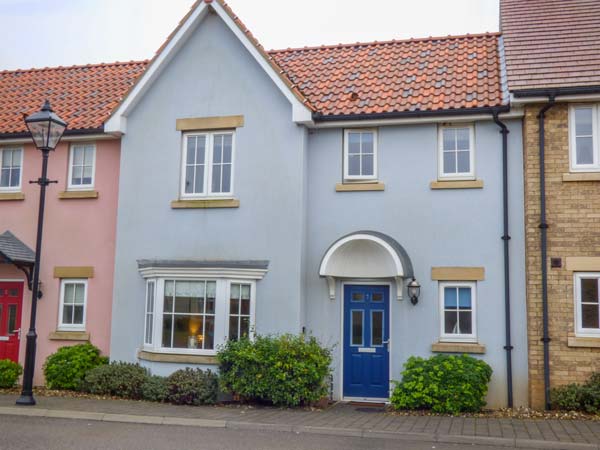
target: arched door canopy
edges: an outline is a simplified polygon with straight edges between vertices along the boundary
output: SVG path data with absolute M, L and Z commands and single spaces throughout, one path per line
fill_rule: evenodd
M 389 236 L 382 233 L 371 231 L 358 231 L 342 237 L 330 246 L 322 259 L 319 271 L 320 276 L 327 278 L 329 285 L 329 294 L 331 299 L 335 299 L 335 282 L 336 278 L 345 279 L 385 279 L 394 278 L 397 283 L 397 298 L 402 300 L 403 286 L 402 280 L 406 278 L 414 278 L 413 269 L 411 261 L 405 249 L 395 240 Z

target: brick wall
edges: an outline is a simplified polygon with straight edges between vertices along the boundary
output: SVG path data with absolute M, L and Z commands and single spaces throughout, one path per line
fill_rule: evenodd
M 600 370 L 600 348 L 568 347 L 568 337 L 574 335 L 574 322 L 573 273 L 566 270 L 566 256 L 600 256 L 600 181 L 564 182 L 562 175 L 569 172 L 568 105 L 559 103 L 546 114 L 546 182 L 548 237 L 548 288 L 550 351 L 550 373 L 551 387 L 574 382 L 582 382 L 594 371 Z M 540 242 L 540 215 L 539 161 L 538 122 L 537 118 L 541 105 L 526 107 L 524 122 L 525 202 L 526 251 L 527 282 L 530 402 L 532 407 L 543 408 L 544 402 L 542 322 Z M 550 269 L 550 258 L 562 257 L 562 269 Z

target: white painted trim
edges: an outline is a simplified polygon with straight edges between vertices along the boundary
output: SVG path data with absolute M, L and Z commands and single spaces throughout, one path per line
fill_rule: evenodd
M 143 278 L 168 278 L 178 280 L 178 279 L 195 278 L 230 279 L 251 280 L 261 280 L 269 269 L 254 269 L 232 268 L 208 268 L 158 267 L 139 268 L 139 271 Z
M 76 143 L 72 143 L 69 148 L 68 172 L 67 187 L 67 191 L 84 191 L 93 190 L 95 185 L 96 159 L 97 150 L 95 142 L 80 142 Z M 74 152 L 75 148 L 83 148 L 84 152 L 84 159 L 85 157 L 85 150 L 86 146 L 93 146 L 92 171 L 92 179 L 90 184 L 74 185 L 72 183 L 73 168 Z M 83 172 L 82 175 L 83 178 Z
M 0 171 L 2 167 L 2 160 L 4 151 L 9 151 L 20 150 L 20 164 L 19 185 L 12 187 L 0 187 L 0 192 L 4 193 L 7 192 L 22 192 L 23 177 L 24 167 L 24 148 L 21 146 L 8 146 L 4 147 L 0 147 Z
M 438 127 L 438 180 L 473 180 L 476 178 L 475 173 L 475 154 L 476 150 L 475 139 L 475 128 L 473 124 L 467 124 L 460 126 L 455 124 L 451 125 L 442 125 Z M 457 130 L 460 129 L 469 129 L 469 149 L 470 171 L 451 174 L 446 174 L 444 171 L 444 141 L 443 136 L 444 130 Z
M 440 342 L 453 342 L 457 343 L 472 342 L 477 342 L 477 282 L 457 281 L 440 281 L 438 285 L 439 311 L 440 317 L 439 325 L 440 335 Z M 445 309 L 444 304 L 444 287 L 469 287 L 471 290 L 471 312 L 472 334 L 447 334 L 444 330 L 444 313 Z
M 574 275 L 574 300 L 575 316 L 575 333 L 577 337 L 600 337 L 600 328 L 596 329 L 585 329 L 582 327 L 581 306 L 581 279 L 590 278 L 596 279 L 600 285 L 600 272 L 576 272 Z M 600 296 L 600 289 L 599 294 Z
M 388 302 L 389 300 L 388 315 L 389 324 L 388 329 L 388 353 L 389 357 L 388 361 L 389 369 L 389 387 L 388 391 L 390 395 L 393 389 L 393 375 L 392 366 L 393 344 L 393 322 L 392 320 L 395 302 L 392 301 L 392 283 L 388 281 L 367 280 L 354 279 L 350 280 L 345 280 L 341 282 L 340 296 L 341 300 L 340 331 L 340 364 L 339 387 L 339 398 L 343 401 L 387 402 L 389 402 L 389 397 L 380 399 L 374 398 L 345 397 L 343 392 L 344 372 L 344 318 L 345 310 L 344 287 L 347 285 L 363 285 L 388 286 Z
M 600 172 L 600 139 L 599 135 L 600 129 L 599 117 L 600 119 L 599 106 L 598 104 L 577 104 L 569 105 L 569 119 L 568 123 L 569 143 L 570 169 L 571 172 Z M 576 130 L 575 111 L 582 107 L 592 109 L 592 138 L 593 164 L 576 164 Z
M 25 283 L 25 280 L 23 279 L 0 279 L 0 283 L 5 282 L 18 282 Z
M 155 323 L 156 307 L 156 303 L 157 283 L 155 279 L 146 279 L 146 285 L 144 301 L 144 307 L 145 311 L 144 318 L 144 325 L 143 346 L 154 346 L 154 333 Z M 147 329 L 147 318 L 149 314 L 148 309 L 148 295 L 150 291 L 149 285 L 153 283 L 153 298 L 152 323 L 152 334 L 150 343 L 146 341 Z
M 235 155 L 236 135 L 235 130 L 223 130 L 225 131 L 203 132 L 186 132 L 182 134 L 182 147 L 180 168 L 180 198 L 185 200 L 219 198 L 233 198 L 234 194 L 235 162 Z M 232 141 L 231 167 L 230 182 L 230 190 L 227 192 L 212 192 L 212 167 L 214 155 L 214 139 L 215 135 L 232 135 Z M 187 138 L 191 136 L 205 136 L 204 182 L 203 192 L 190 194 L 185 193 L 186 170 L 187 162 Z
M 92 135 L 87 135 L 63 136 L 60 142 L 78 142 L 87 141 L 110 140 L 116 140 L 121 138 L 110 134 L 94 134 Z M 31 137 L 21 138 L 8 138 L 4 139 L 0 137 L 0 145 L 27 144 L 33 144 Z
M 58 325 L 57 330 L 62 331 L 86 331 L 86 325 L 88 297 L 88 279 L 74 278 L 65 278 L 61 279 L 58 317 Z M 64 303 L 65 285 L 68 284 L 83 284 L 84 286 L 83 320 L 83 324 L 63 324 L 63 311 Z
M 378 130 L 371 128 L 363 128 L 361 129 L 348 129 L 344 130 L 344 138 L 343 167 L 344 181 L 353 182 L 376 181 L 378 178 Z M 349 134 L 351 133 L 372 133 L 373 137 L 373 175 L 349 175 Z M 360 155 L 362 155 L 362 143 L 361 146 L 361 151 Z M 361 158 L 361 168 L 362 166 L 362 156 Z
M 445 115 L 422 117 L 394 118 L 386 119 L 374 119 L 339 121 L 333 121 L 317 122 L 307 126 L 311 128 L 368 128 L 388 126 L 407 125 L 431 123 L 470 123 L 482 121 L 493 121 L 492 114 L 478 114 L 476 115 L 471 115 L 443 116 Z M 524 117 L 524 110 L 521 108 L 512 108 L 509 112 L 500 114 L 498 118 L 505 119 L 515 119 Z
M 104 128 L 107 133 L 125 134 L 127 129 L 126 119 L 128 115 L 175 55 L 195 31 L 196 27 L 206 16 L 210 7 L 219 16 L 263 69 L 292 105 L 292 121 L 299 123 L 312 123 L 312 113 L 293 93 L 264 57 L 218 2 L 200 2 L 166 45 L 147 68 L 132 90 L 113 113 L 106 123 Z

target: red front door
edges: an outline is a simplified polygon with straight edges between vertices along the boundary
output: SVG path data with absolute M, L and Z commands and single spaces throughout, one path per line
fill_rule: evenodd
M 0 360 L 7 359 L 18 362 L 20 338 L 21 316 L 23 293 L 23 282 L 0 282 Z

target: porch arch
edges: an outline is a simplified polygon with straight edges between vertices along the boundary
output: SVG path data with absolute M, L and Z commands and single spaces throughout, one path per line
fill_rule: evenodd
M 385 234 L 373 231 L 358 231 L 342 237 L 333 243 L 326 252 L 321 261 L 319 275 L 327 279 L 329 287 L 329 295 L 331 299 L 335 299 L 335 293 L 336 279 L 396 279 L 398 300 L 402 299 L 403 289 L 403 279 L 413 277 L 413 269 L 411 260 L 404 248 L 394 239 Z

